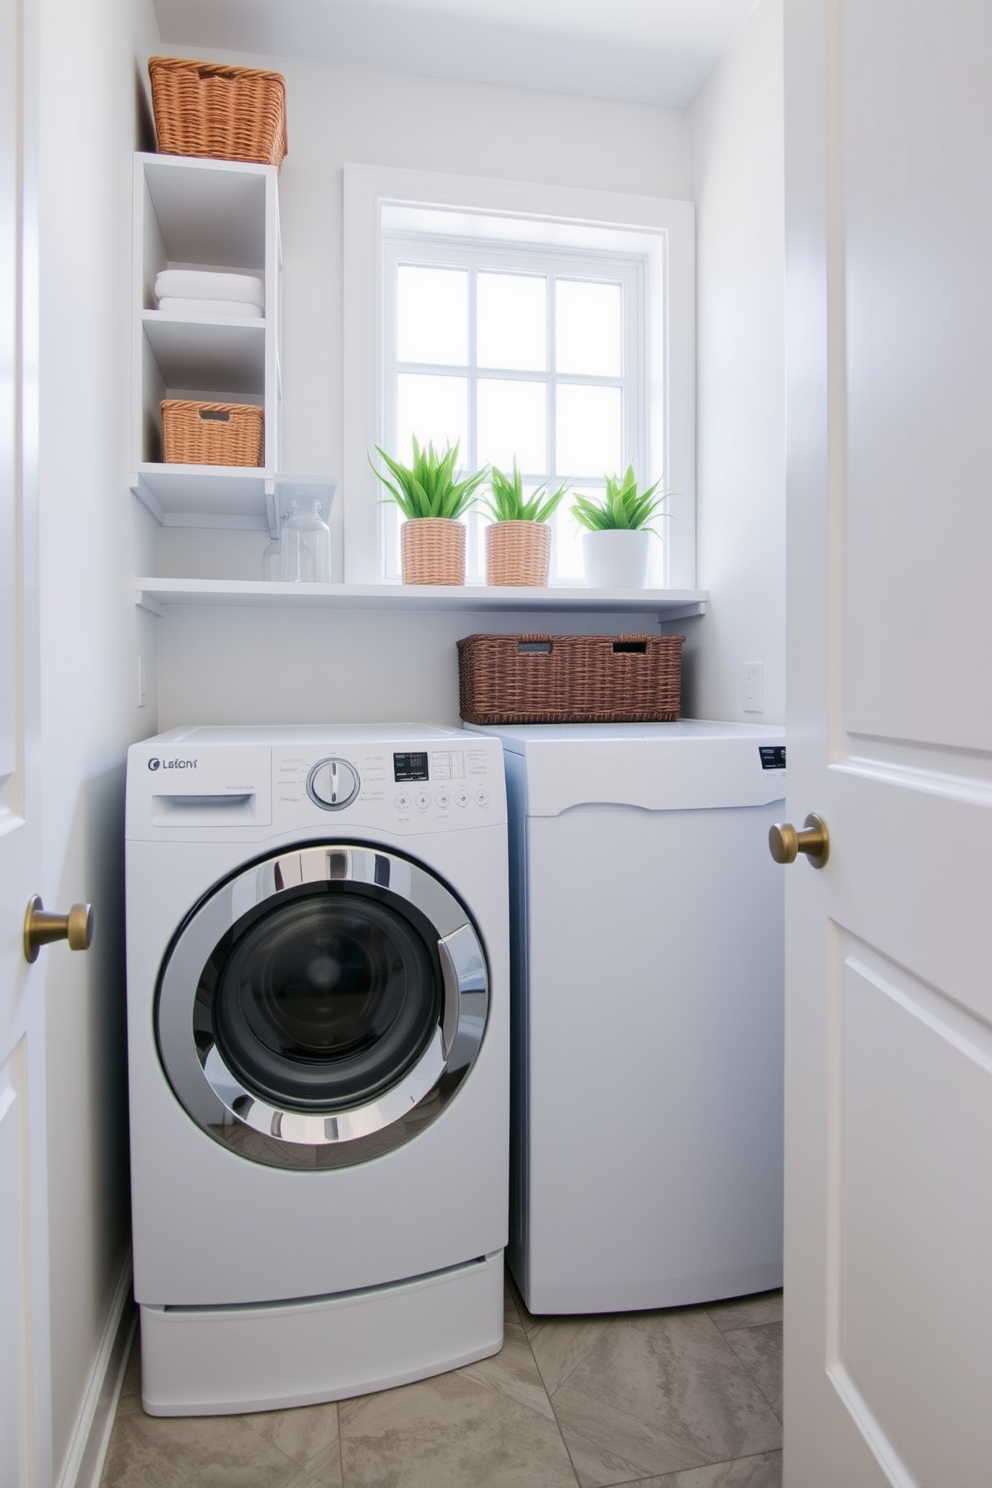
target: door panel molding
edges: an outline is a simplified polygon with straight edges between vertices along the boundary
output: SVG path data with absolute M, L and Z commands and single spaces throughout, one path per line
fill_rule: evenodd
M 963 800 L 979 805 L 992 806 L 992 755 L 974 751 L 932 748 L 902 741 L 860 739 L 858 744 L 868 746 L 861 752 L 853 752 L 831 762 L 830 768 L 876 781 L 887 781 L 895 786 Z
M 837 925 L 831 933 L 828 1099 L 829 1118 L 827 1371 L 854 1424 L 895 1485 L 929 1483 L 965 1485 L 980 1482 L 992 1452 L 992 1420 L 985 1405 L 992 1364 L 992 1340 L 986 1323 L 992 1307 L 992 1274 L 984 1263 L 986 1238 L 992 1228 L 992 1182 L 974 1168 L 969 1139 L 976 1130 L 992 1130 L 992 1026 Z M 950 1466 L 943 1459 L 945 1432 L 972 1455 Z M 961 1359 L 970 1383 L 962 1386 Z

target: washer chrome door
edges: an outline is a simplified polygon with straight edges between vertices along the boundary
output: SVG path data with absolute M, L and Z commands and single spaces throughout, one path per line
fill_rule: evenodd
M 358 1163 L 403 1144 L 439 1115 L 455 1093 L 481 1048 L 488 1010 L 488 974 L 482 945 L 465 908 L 446 886 L 420 864 L 381 849 L 348 843 L 322 843 L 279 853 L 249 866 L 214 889 L 191 913 L 174 940 L 159 976 L 155 1015 L 160 1056 L 175 1094 L 192 1118 L 211 1136 L 250 1159 L 278 1166 L 313 1168 Z

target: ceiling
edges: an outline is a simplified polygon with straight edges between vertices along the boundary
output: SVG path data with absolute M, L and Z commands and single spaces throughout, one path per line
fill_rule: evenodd
M 324 62 L 679 107 L 689 105 L 758 0 L 154 0 L 162 44 Z

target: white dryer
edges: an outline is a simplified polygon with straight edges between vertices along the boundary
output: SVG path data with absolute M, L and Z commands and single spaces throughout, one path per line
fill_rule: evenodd
M 767 848 L 768 827 L 781 813 L 785 784 L 785 734 L 775 728 L 683 719 L 674 723 L 502 726 L 510 814 L 513 1044 L 510 1266 L 532 1313 L 594 1313 L 683 1305 L 779 1287 L 782 1279 L 783 1151 L 783 883 Z
M 178 729 L 132 746 L 128 760 L 126 835 L 128 1007 L 135 1292 L 141 1311 L 143 1404 L 152 1415 L 207 1414 L 269 1409 L 339 1398 L 420 1378 L 496 1352 L 502 1343 L 502 1265 L 507 1208 L 508 998 L 506 811 L 500 742 L 418 725 L 396 726 Z

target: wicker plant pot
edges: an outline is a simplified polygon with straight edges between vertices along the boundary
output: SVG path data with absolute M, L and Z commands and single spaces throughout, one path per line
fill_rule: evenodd
M 522 520 L 494 522 L 485 528 L 486 584 L 492 586 L 547 586 L 551 548 L 551 527 L 546 523 Z
M 460 521 L 444 518 L 420 518 L 402 522 L 400 531 L 401 543 L 401 574 L 403 584 L 464 585 L 466 568 L 466 529 Z

